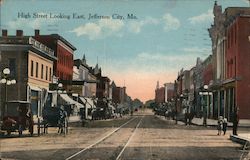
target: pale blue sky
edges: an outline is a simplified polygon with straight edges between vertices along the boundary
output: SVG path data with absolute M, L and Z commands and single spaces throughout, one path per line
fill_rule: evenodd
M 48 34 L 57 33 L 63 36 L 77 48 L 74 58 L 81 58 L 85 54 L 89 65 L 94 66 L 97 62 L 97 57 L 104 74 L 108 76 L 119 85 L 126 84 L 128 93 L 133 98 L 139 98 L 145 100 L 154 97 L 154 91 L 157 79 L 162 83 L 173 81 L 176 77 L 178 72 L 181 68 L 188 69 L 195 65 L 196 58 L 200 57 L 203 59 L 211 53 L 211 42 L 207 30 L 213 22 L 213 16 L 212 11 L 215 0 L 157 0 L 153 1 L 149 0 L 125 0 L 121 1 L 111 0 L 14 0 L 4 0 L 1 6 L 1 29 L 8 29 L 10 34 L 15 34 L 15 29 L 23 29 L 25 34 L 30 35 L 34 35 L 34 29 L 40 29 L 40 34 Z M 70 15 L 71 19 L 47 18 L 18 18 L 18 12 L 30 13 L 51 14 L 59 14 Z M 223 10 L 227 7 L 237 6 L 248 7 L 249 5 L 248 0 L 217 0 L 218 4 L 223 6 Z M 97 19 L 91 20 L 87 19 L 89 13 L 107 16 L 112 16 L 112 14 L 118 14 L 124 16 L 124 20 L 101 20 Z M 79 15 L 85 15 L 86 19 L 72 19 L 73 12 Z M 134 20 L 127 19 L 127 14 L 133 14 L 138 18 Z

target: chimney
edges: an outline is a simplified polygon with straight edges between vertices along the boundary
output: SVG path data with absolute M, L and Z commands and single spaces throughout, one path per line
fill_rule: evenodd
M 8 31 L 4 29 L 3 31 L 2 29 L 2 35 L 3 37 L 7 37 L 8 35 Z
M 36 29 L 35 32 L 35 36 L 39 36 L 40 34 L 40 30 Z
M 16 36 L 21 37 L 23 36 L 23 30 L 16 30 Z

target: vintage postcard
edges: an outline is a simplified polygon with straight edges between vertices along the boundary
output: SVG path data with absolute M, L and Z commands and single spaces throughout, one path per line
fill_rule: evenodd
M 239 160 L 245 160 L 250 159 L 250 64 L 250 0 L 244 0 L 83 0 L 0 0 L 0 141 L 0 159 L 40 159 L 72 160 L 76 159 L 87 160 L 116 160 L 120 159 L 129 160 L 218 160 L 222 159 Z

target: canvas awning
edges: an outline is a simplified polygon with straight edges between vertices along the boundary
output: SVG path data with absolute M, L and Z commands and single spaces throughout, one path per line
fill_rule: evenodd
M 60 94 L 60 96 L 66 103 L 70 105 L 75 104 L 77 104 L 75 103 L 77 102 L 72 99 L 66 94 Z
M 77 108 L 84 108 L 84 106 L 78 102 L 69 97 L 67 94 L 60 94 L 60 96 L 67 104 L 72 105 L 72 104 L 77 106 Z
M 81 97 L 80 98 L 83 103 L 84 101 L 85 106 L 88 108 L 95 108 L 95 106 L 93 100 L 91 98 Z

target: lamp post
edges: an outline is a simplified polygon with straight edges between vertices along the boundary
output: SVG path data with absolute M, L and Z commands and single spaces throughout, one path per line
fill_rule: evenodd
M 205 104 L 203 96 L 206 95 L 207 95 L 206 99 L 207 97 L 207 106 L 209 103 L 209 98 L 208 100 L 210 93 L 208 91 L 208 85 L 204 85 L 203 87 L 203 91 L 199 92 L 199 95 L 201 95 L 201 103 L 203 111 L 203 125 L 206 126 L 207 126 L 207 115 L 208 105 L 206 108 L 206 104 Z
M 59 102 L 58 98 L 59 100 L 59 91 L 62 89 L 63 85 L 62 83 L 58 83 L 57 88 L 57 99 L 56 103 L 57 101 L 57 106 L 59 106 L 58 102 L 59 104 Z
M 4 113 L 3 111 L 2 116 L 7 113 L 7 100 L 8 102 L 7 95 L 7 86 L 9 85 L 16 84 L 16 80 L 15 79 L 11 79 L 10 76 L 10 70 L 9 68 L 5 68 L 2 72 L 3 72 L 3 77 L 0 81 L 0 83 L 5 85 L 5 93 L 4 108 Z

